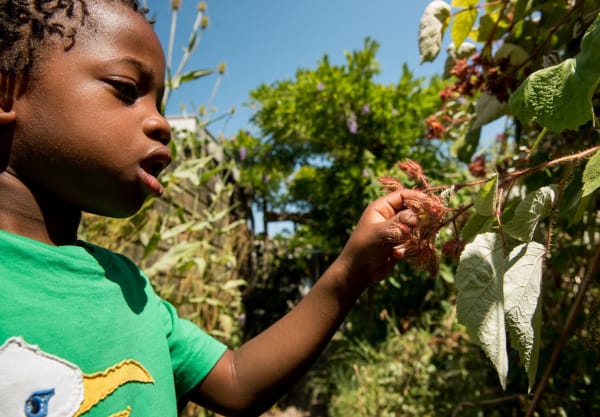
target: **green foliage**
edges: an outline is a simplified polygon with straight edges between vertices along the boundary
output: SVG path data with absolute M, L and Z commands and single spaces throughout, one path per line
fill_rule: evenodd
M 514 115 L 523 122 L 535 121 L 551 130 L 560 132 L 566 129 L 576 129 L 583 124 L 593 120 L 594 114 L 592 103 L 592 98 L 600 82 L 600 68 L 597 63 L 600 58 L 600 13 L 582 38 L 580 51 L 575 57 L 567 59 L 556 65 L 536 71 L 526 79 L 510 98 L 509 104 Z
M 583 184 L 583 192 L 580 197 L 586 197 L 591 194 L 599 188 L 600 188 L 600 151 L 597 151 L 590 159 L 587 163 L 584 171 L 582 180 Z
M 361 416 L 452 416 L 456 415 L 475 416 L 482 412 L 482 407 L 473 408 L 479 399 L 485 398 L 493 392 L 484 390 L 489 378 L 485 371 L 485 358 L 479 357 L 462 329 L 453 325 L 455 311 L 451 308 L 438 318 L 432 331 L 422 327 L 411 327 L 402 331 L 392 326 L 388 328 L 389 334 L 386 340 L 376 345 L 370 345 L 362 339 L 346 339 L 335 340 L 326 352 L 327 366 L 314 371 L 313 381 L 318 381 L 320 387 L 327 387 L 327 399 L 323 399 L 330 417 Z M 326 393 L 312 391 L 317 401 Z M 390 323 L 394 322 L 384 311 L 381 316 Z M 471 406 L 460 413 L 463 401 Z M 445 303 L 444 308 L 450 307 Z
M 600 243 L 598 142 L 600 138 L 596 129 L 600 78 L 597 66 L 600 34 L 600 1 L 570 2 L 504 1 L 497 2 L 455 1 L 445 6 L 434 0 L 424 11 L 424 17 L 433 9 L 450 9 L 452 43 L 446 65 L 446 74 L 454 83 L 442 91 L 443 106 L 426 121 L 432 136 L 450 142 L 451 154 L 468 164 L 472 175 L 485 178 L 448 187 L 455 198 L 463 194 L 462 212 L 453 220 L 466 244 L 456 272 L 458 318 L 493 363 L 503 388 L 509 389 L 508 369 L 511 358 L 506 335 L 510 334 L 510 344 L 519 354 L 519 363 L 527 375 L 527 389 L 537 388 L 535 401 L 525 406 L 530 417 L 538 407 L 549 411 L 548 404 L 539 404 L 543 389 L 550 396 L 559 392 L 561 383 L 551 376 L 566 339 L 576 325 L 571 319 L 591 308 L 593 302 L 583 294 L 593 290 L 592 279 L 598 276 L 600 268 L 597 261 Z M 505 126 L 496 143 L 482 144 L 481 128 L 504 116 Z M 437 25 L 438 34 L 429 33 L 430 50 L 439 49 L 446 27 Z M 542 337 L 540 330 L 542 319 L 546 328 L 565 325 L 561 332 L 549 331 Z M 595 325 L 583 319 L 575 335 L 585 333 Z M 538 362 L 546 367 L 542 381 L 535 387 Z M 469 204 L 462 190 L 477 188 Z M 476 53 L 469 57 L 458 53 L 459 48 Z M 473 156 L 490 160 L 484 168 Z M 544 348 L 554 352 L 551 359 Z
M 443 82 L 435 79 L 426 87 L 421 80 L 414 79 L 406 66 L 397 85 L 381 85 L 374 80 L 380 68 L 375 57 L 379 45 L 374 41 L 367 39 L 362 50 L 346 53 L 346 64 L 334 66 L 326 55 L 314 69 L 298 69 L 294 80 L 284 80 L 259 87 L 250 93 L 256 109 L 253 120 L 260 130 L 262 136 L 256 139 L 243 132 L 231 143 L 232 153 L 245 155 L 245 159 L 240 161 L 243 179 L 257 202 L 266 200 L 266 210 L 287 214 L 302 214 L 304 223 L 311 228 L 311 241 L 317 242 L 326 253 L 335 253 L 341 248 L 361 212 L 376 193 L 375 180 L 402 156 L 414 156 L 431 162 L 432 166 L 440 166 L 435 149 L 425 141 L 423 119 L 439 105 L 437 94 Z

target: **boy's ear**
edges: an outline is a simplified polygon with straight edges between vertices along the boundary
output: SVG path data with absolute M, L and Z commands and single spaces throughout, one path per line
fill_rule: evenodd
M 16 75 L 11 73 L 0 71 L 0 125 L 6 125 L 15 122 L 16 114 L 13 107 L 14 98 L 17 93 L 16 88 L 17 88 Z

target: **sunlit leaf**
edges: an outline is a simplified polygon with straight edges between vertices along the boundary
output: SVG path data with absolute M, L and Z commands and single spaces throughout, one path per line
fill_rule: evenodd
M 460 258 L 460 262 L 457 269 L 455 280 L 458 292 L 457 301 L 457 316 L 460 323 L 466 326 L 470 335 L 476 343 L 480 345 L 497 370 L 501 385 L 505 390 L 508 371 L 508 356 L 507 352 L 502 278 L 504 274 L 504 254 L 501 236 L 495 233 L 479 234 L 472 243 L 467 244 Z
M 527 242 L 533 239 L 534 233 L 539 221 L 546 217 L 550 214 L 552 205 L 556 196 L 556 186 L 545 186 L 537 190 L 528 194 L 523 201 L 521 201 L 515 210 L 514 216 L 509 222 L 505 224 L 503 230 L 512 237 Z
M 536 242 L 530 242 L 518 246 L 510 252 L 506 262 L 506 272 L 504 278 L 504 304 L 506 321 L 511 341 L 511 346 L 518 351 L 522 362 L 527 372 L 529 381 L 529 389 L 533 386 L 537 369 L 540 344 L 541 320 L 541 291 L 542 267 L 545 254 L 544 246 Z
M 180 79 L 180 83 L 184 83 L 190 81 L 207 76 L 214 73 L 216 69 L 200 69 L 202 70 L 197 70 L 186 73 L 181 75 Z
M 452 25 L 451 32 L 452 40 L 456 47 L 460 47 L 463 42 L 469 34 L 477 17 L 478 13 L 477 9 L 473 8 L 459 10 L 455 15 Z
M 583 175 L 583 190 L 582 197 L 586 197 L 600 187 L 600 151 L 598 151 L 590 158 L 586 164 L 585 169 Z
M 600 81 L 600 24 L 600 18 L 597 17 L 582 39 L 580 53 L 574 58 L 570 58 L 556 65 L 536 71 L 527 78 L 509 99 L 509 106 L 514 115 L 523 122 L 535 121 L 544 127 L 552 131 L 561 132 L 566 129 L 576 129 L 583 124 L 594 119 L 592 103 L 592 97 Z
M 498 186 L 498 178 L 496 174 L 493 178 L 482 185 L 478 193 L 474 195 L 473 202 L 478 215 L 485 216 L 491 216 L 495 214 L 496 209 Z
M 421 18 L 419 32 L 419 46 L 421 63 L 426 62 L 430 62 L 434 60 L 440 52 L 442 43 L 443 33 L 447 26 L 451 11 L 450 5 L 444 1 L 438 0 L 433 0 L 426 8 Z
M 479 0 L 452 0 L 451 2 L 451 6 L 457 8 L 463 8 L 474 7 L 478 5 Z

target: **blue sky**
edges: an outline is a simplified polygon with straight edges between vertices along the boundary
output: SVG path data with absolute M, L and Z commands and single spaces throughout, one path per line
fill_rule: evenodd
M 198 49 L 186 69 L 213 68 L 223 61 L 228 65 L 212 104 L 217 108 L 217 114 L 223 114 L 235 106 L 236 112 L 225 125 L 223 120 L 208 127 L 214 133 L 235 134 L 239 128 L 250 129 L 249 119 L 253 111 L 243 104 L 248 102 L 249 92 L 263 83 L 271 83 L 287 78 L 293 78 L 297 68 L 315 68 L 318 60 L 326 53 L 332 62 L 337 64 L 345 62 L 343 51 L 361 49 L 367 35 L 381 44 L 377 57 L 383 71 L 378 81 L 385 83 L 394 83 L 399 79 L 403 63 L 407 63 L 416 76 L 428 76 L 442 71 L 444 57 L 440 56 L 434 63 L 419 64 L 418 35 L 420 17 L 430 0 L 373 0 L 369 2 L 354 0 L 207 0 L 207 14 L 210 19 L 209 27 L 205 30 Z M 180 104 L 184 104 L 189 111 L 208 101 L 217 77 L 211 76 L 185 85 L 171 97 L 167 111 L 168 115 L 180 113 Z M 197 1 L 183 0 L 178 22 L 178 36 L 175 42 L 175 63 L 185 44 L 196 13 Z M 147 0 L 148 7 L 157 20 L 155 28 L 166 50 L 171 17 L 169 0 Z

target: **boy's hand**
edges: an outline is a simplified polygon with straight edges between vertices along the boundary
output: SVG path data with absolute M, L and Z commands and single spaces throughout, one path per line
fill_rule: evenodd
M 404 200 L 422 198 L 425 194 L 414 190 L 402 189 L 386 195 L 372 202 L 364 211 L 356 227 L 336 262 L 342 262 L 348 270 L 348 279 L 359 279 L 366 280 L 364 285 L 384 279 L 391 271 L 394 264 L 405 255 L 401 250 L 394 249 L 402 240 L 407 238 L 408 229 L 417 223 L 417 218 L 414 212 L 404 205 Z

